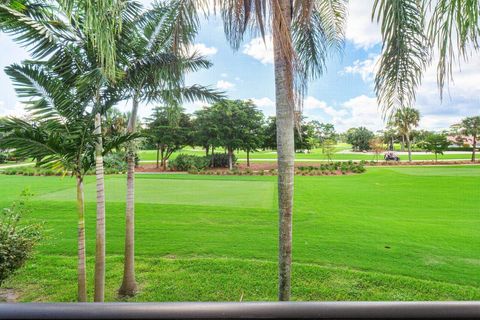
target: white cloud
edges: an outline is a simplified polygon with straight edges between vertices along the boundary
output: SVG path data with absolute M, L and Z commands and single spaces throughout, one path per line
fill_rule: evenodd
M 357 74 L 361 77 L 364 82 L 368 82 L 373 81 L 376 70 L 377 65 L 380 55 L 376 55 L 363 61 L 359 60 L 355 60 L 351 66 L 346 66 L 343 71 L 343 72 L 351 74 Z
M 368 49 L 381 42 L 381 36 L 380 29 L 377 23 L 372 21 L 371 16 L 374 0 L 353 0 L 349 2 L 348 15 L 346 31 L 346 38 L 353 43 L 358 48 Z
M 275 102 L 269 98 L 268 97 L 265 97 L 261 98 L 252 98 L 250 99 L 267 117 L 276 115 L 275 114 Z
M 264 64 L 273 64 L 274 60 L 272 36 L 266 36 L 264 42 L 263 38 L 259 37 L 252 39 L 249 43 L 245 44 L 242 52 L 247 55 L 250 56 Z
M 204 56 L 211 56 L 215 55 L 218 51 L 219 50 L 215 47 L 209 47 L 203 43 L 196 43 L 198 44 L 194 44 L 190 49 L 189 52 L 196 52 Z
M 222 72 L 221 77 L 225 78 L 229 76 L 228 75 L 227 73 L 223 73 Z
M 216 86 L 218 89 L 227 90 L 232 88 L 236 85 L 232 83 L 224 80 L 219 80 L 216 85 Z
M 312 96 L 308 96 L 308 97 L 304 99 L 304 109 L 306 116 L 310 113 L 315 110 L 320 110 L 322 111 L 329 116 L 334 117 L 342 117 L 347 115 L 347 111 L 345 110 L 338 110 L 330 106 L 328 106 L 326 102 L 319 100 Z
M 382 118 L 381 113 L 378 107 L 377 100 L 375 97 L 369 97 L 365 95 L 361 95 L 350 99 L 343 103 L 342 106 L 349 111 L 349 115 L 341 119 L 337 119 L 337 127 L 347 130 L 349 128 L 363 126 L 374 131 L 382 129 L 384 126 L 384 122 Z
M 15 106 L 11 107 L 5 106 L 5 103 L 2 101 L 0 101 L 0 116 L 10 116 L 21 117 L 25 115 L 26 113 L 24 104 L 20 102 L 16 102 Z

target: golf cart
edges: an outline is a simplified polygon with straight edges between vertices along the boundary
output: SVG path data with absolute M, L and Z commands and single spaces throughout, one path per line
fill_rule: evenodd
M 384 159 L 387 161 L 400 161 L 400 159 L 394 152 L 390 151 L 384 154 Z

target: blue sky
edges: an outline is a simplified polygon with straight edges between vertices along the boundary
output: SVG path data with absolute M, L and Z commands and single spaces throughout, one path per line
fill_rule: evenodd
M 329 60 L 327 72 L 320 78 L 310 83 L 304 106 L 304 114 L 310 119 L 334 123 L 338 131 L 362 125 L 372 130 L 381 130 L 384 125 L 378 108 L 373 90 L 373 79 L 376 62 L 381 49 L 381 42 L 378 26 L 370 21 L 371 0 L 350 0 L 345 49 L 342 55 L 333 57 Z M 271 44 L 267 38 L 267 45 L 260 38 L 246 38 L 244 43 L 236 53 L 232 50 L 225 39 L 221 19 L 213 17 L 202 23 L 202 28 L 196 40 L 195 48 L 209 58 L 215 66 L 187 76 L 187 82 L 208 85 L 224 90 L 231 99 L 252 99 L 266 115 L 274 115 L 274 83 Z M 435 65 L 428 69 L 418 95 L 416 107 L 421 111 L 422 116 L 421 127 L 436 130 L 444 129 L 466 116 L 480 114 L 480 56 L 475 55 L 455 73 L 455 83 L 450 85 L 448 93 L 442 102 L 438 97 L 436 82 Z M 0 115 L 20 115 L 24 112 L 22 104 L 16 97 L 10 79 L 1 71 L 0 76 Z M 0 70 L 10 64 L 28 58 L 28 53 L 10 40 L 7 36 L 0 34 Z M 141 117 L 148 116 L 153 105 L 142 105 L 140 112 Z M 185 106 L 190 113 L 201 107 L 203 103 L 193 103 Z M 121 103 L 118 107 L 126 112 L 130 105 Z M 150 0 L 143 1 L 147 6 Z

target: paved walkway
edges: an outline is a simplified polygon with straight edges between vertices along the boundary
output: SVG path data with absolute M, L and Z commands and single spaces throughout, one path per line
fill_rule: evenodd
M 5 169 L 19 167 L 31 166 L 35 164 L 36 163 L 31 162 L 29 163 L 12 164 L 10 165 L 0 165 L 0 170 Z

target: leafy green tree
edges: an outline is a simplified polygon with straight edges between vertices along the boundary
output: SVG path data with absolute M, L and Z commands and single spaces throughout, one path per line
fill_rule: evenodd
M 202 146 L 206 152 L 206 156 L 208 156 L 210 148 L 213 156 L 214 154 L 215 148 L 219 146 L 218 129 L 216 125 L 215 119 L 213 114 L 207 106 L 201 109 L 196 111 L 195 110 L 193 123 L 194 129 L 194 144 L 198 146 Z
M 322 148 L 322 152 L 323 154 L 325 150 L 324 145 L 325 141 L 329 140 L 329 144 L 332 141 L 336 141 L 336 136 L 337 136 L 334 125 L 329 123 L 320 123 L 320 122 L 316 120 L 314 120 L 310 122 L 310 124 L 313 128 L 315 137 Z
M 206 109 L 205 113 L 210 113 L 207 124 L 212 126 L 212 132 L 216 133 L 212 145 L 224 147 L 227 151 L 229 162 L 229 169 L 233 170 L 233 158 L 234 150 L 238 149 L 245 150 L 249 152 L 253 150 L 258 145 L 262 142 L 251 136 L 261 132 L 263 117 L 260 111 L 253 105 L 252 101 L 232 100 L 223 100 L 214 104 L 210 107 Z
M 462 134 L 463 135 L 472 137 L 472 153 L 471 162 L 475 162 L 476 158 L 476 154 L 477 142 L 480 135 L 480 116 L 477 116 L 473 117 L 468 117 L 463 119 L 459 125 L 461 135 Z
M 242 126 L 242 130 L 243 142 L 241 149 L 247 152 L 247 166 L 250 167 L 250 153 L 258 150 L 262 146 L 264 137 L 263 138 L 263 133 L 264 117 L 263 113 L 256 108 L 253 102 L 249 101 L 249 107 L 243 108 L 246 115 L 244 126 Z
M 172 110 L 172 107 L 163 106 L 155 108 L 150 118 L 146 119 L 147 123 L 146 133 L 150 142 L 156 146 L 157 154 L 156 162 L 159 169 L 160 164 L 166 171 L 166 164 L 173 152 L 183 149 L 186 145 L 192 145 L 192 137 L 193 129 L 192 122 L 189 115 L 180 110 L 178 115 L 172 118 L 172 112 L 177 112 Z
M 447 139 L 447 135 L 443 134 L 432 133 L 428 135 L 424 141 L 420 143 L 420 146 L 427 151 L 431 152 L 435 154 L 435 162 L 437 162 L 438 158 L 438 154 L 444 155 L 443 154 L 443 152 L 448 149 L 450 143 Z
M 336 141 L 327 139 L 328 140 L 324 140 L 322 144 L 323 152 L 323 153 L 327 158 L 329 162 L 332 162 L 334 154 L 335 154 L 336 150 Z
M 315 130 L 313 124 L 301 121 L 294 133 L 295 151 L 312 150 L 315 146 Z M 277 149 L 277 126 L 276 117 L 270 117 L 267 121 L 263 131 L 264 135 L 263 147 L 267 149 L 271 149 L 273 150 Z
M 226 35 L 232 47 L 238 49 L 246 34 L 255 29 L 265 39 L 267 31 L 271 31 L 274 53 L 274 67 L 275 79 L 278 165 L 279 229 L 279 300 L 289 300 L 291 284 L 292 222 L 293 202 L 295 144 L 294 142 L 295 108 L 299 109 L 309 79 L 316 78 L 324 73 L 327 58 L 332 50 L 340 51 L 343 43 L 346 12 L 346 0 L 333 0 L 328 2 L 279 0 L 275 1 L 241 1 L 219 0 L 214 2 L 224 21 Z
M 366 128 L 364 127 L 360 127 L 358 128 L 351 128 L 347 131 L 346 135 L 346 139 L 347 143 L 351 144 L 354 151 L 361 151 L 370 150 L 370 146 L 369 144 L 370 140 L 374 138 L 374 133 Z

